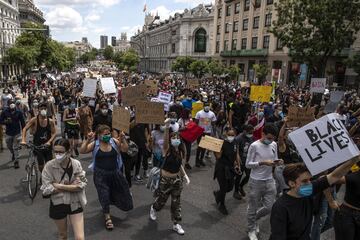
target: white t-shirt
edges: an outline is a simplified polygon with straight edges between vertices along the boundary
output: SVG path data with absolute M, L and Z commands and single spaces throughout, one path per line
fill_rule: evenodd
M 203 109 L 196 114 L 195 119 L 199 120 L 199 124 L 198 125 L 203 128 L 205 129 L 204 133 L 210 134 L 213 132 L 212 129 L 212 123 L 216 121 L 217 119 L 215 115 L 212 111 L 206 112 Z

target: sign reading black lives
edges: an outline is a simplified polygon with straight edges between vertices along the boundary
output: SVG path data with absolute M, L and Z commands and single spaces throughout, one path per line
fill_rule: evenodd
M 289 134 L 290 138 L 296 147 L 312 175 L 315 175 L 320 173 L 359 155 L 359 150 L 352 140 L 346 128 L 341 120 L 341 116 L 335 113 L 329 114 Z

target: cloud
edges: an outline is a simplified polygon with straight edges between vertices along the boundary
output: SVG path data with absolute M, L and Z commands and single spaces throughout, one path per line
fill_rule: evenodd
M 165 20 L 169 18 L 169 16 L 171 16 L 178 12 L 183 12 L 183 10 L 173 10 L 173 11 L 166 8 L 165 6 L 161 5 L 156 8 L 150 11 L 153 15 L 159 14 L 157 15 L 159 15 L 161 20 Z
M 85 17 L 85 21 L 92 22 L 100 20 L 101 16 L 99 15 L 101 14 L 95 11 L 93 11 L 91 12 Z
M 106 7 L 109 7 L 117 4 L 121 2 L 121 0 L 35 0 L 35 4 L 38 5 L 48 6 L 59 5 L 68 5 L 72 6 L 77 5 L 83 5 L 83 6 L 87 4 L 88 5 L 98 5 Z
M 128 39 L 129 40 L 133 35 L 134 37 L 135 33 L 136 35 L 139 29 L 141 31 L 143 26 L 141 25 L 137 25 L 135 26 L 134 26 L 130 28 L 127 30 L 126 31 Z
M 46 14 L 45 16 L 46 22 L 50 27 L 50 28 L 55 30 L 60 29 L 71 29 L 78 28 L 82 27 L 83 23 L 83 19 L 80 13 L 76 11 L 76 10 L 72 8 L 67 6 L 61 5 L 62 6 L 57 6 Z
M 124 26 L 120 28 L 122 29 L 120 30 L 126 31 L 132 28 L 129 26 Z

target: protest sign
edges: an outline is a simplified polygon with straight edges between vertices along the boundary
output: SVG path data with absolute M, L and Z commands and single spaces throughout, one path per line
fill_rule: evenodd
M 135 105 L 136 111 L 136 123 L 158 124 L 163 124 L 164 122 L 164 105 L 163 103 L 155 102 L 141 101 L 137 101 Z
M 246 82 L 240 81 L 240 84 L 241 88 L 249 88 L 250 86 L 250 82 L 248 82 L 244 81 Z
M 170 103 L 172 99 L 172 95 L 173 94 L 169 93 L 163 91 L 160 91 L 158 97 L 157 97 L 161 102 L 166 103 Z
M 223 140 L 208 136 L 203 136 L 199 144 L 199 147 L 215 152 L 221 152 L 221 149 L 224 142 Z
M 123 107 L 115 106 L 113 107 L 112 124 L 112 128 L 118 130 L 126 132 L 124 133 L 129 133 L 130 121 L 130 112 L 124 108 Z
M 296 106 L 290 106 L 288 109 L 287 122 L 287 126 L 292 128 L 297 127 L 301 127 L 315 120 L 314 112 L 315 114 L 315 108 L 303 108 Z
M 359 150 L 353 141 L 341 120 L 341 115 L 334 113 L 325 116 L 289 134 L 289 136 L 303 160 L 312 175 L 316 175 L 350 159 L 358 155 L 359 155 Z
M 147 92 L 148 94 L 153 95 L 157 95 L 158 93 L 158 81 L 149 80 L 145 80 L 145 85 L 148 87 Z
M 312 78 L 311 81 L 310 88 L 310 92 L 313 93 L 324 93 L 326 85 L 326 78 Z
M 193 102 L 192 105 L 192 118 L 195 118 L 196 114 L 204 108 L 204 104 L 201 102 Z
M 324 111 L 326 113 L 330 113 L 335 112 L 339 103 L 342 99 L 344 95 L 345 92 L 341 91 L 334 91 L 330 93 L 330 99 L 328 103 L 326 105 Z
M 123 87 L 121 91 L 122 103 L 127 106 L 132 106 L 136 104 L 136 101 L 141 100 L 145 100 L 147 95 L 147 86 L 143 84 L 141 85 L 133 86 L 124 88 Z
M 83 96 L 86 97 L 94 98 L 96 93 L 97 85 L 97 79 L 85 79 L 84 81 L 83 92 Z
M 198 79 L 187 79 L 187 88 L 194 89 L 198 88 L 200 84 Z
M 251 86 L 250 97 L 250 101 L 263 102 L 270 102 L 270 98 L 272 93 L 272 87 L 270 86 Z
M 114 80 L 111 76 L 110 78 L 100 78 L 102 89 L 105 95 L 106 94 L 113 94 L 117 93 L 117 92 Z
M 151 102 L 156 102 L 165 104 L 164 105 L 164 111 L 167 112 L 169 111 L 170 107 L 170 103 L 164 102 L 163 103 L 160 99 L 156 98 L 151 98 Z

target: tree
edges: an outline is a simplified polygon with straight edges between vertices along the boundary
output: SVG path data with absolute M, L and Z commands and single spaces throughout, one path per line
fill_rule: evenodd
M 233 80 L 238 80 L 239 74 L 240 74 L 240 70 L 238 66 L 234 65 L 232 65 L 227 68 L 225 70 L 226 73 L 229 74 L 230 78 Z
M 353 68 L 354 72 L 358 74 L 360 77 L 360 54 L 359 52 L 352 57 L 348 59 L 345 63 L 346 63 L 348 67 Z
M 200 78 L 206 73 L 208 69 L 207 64 L 205 61 L 201 60 L 196 60 L 190 64 L 189 69 L 193 75 L 199 78 Z
M 122 57 L 121 58 L 122 61 L 121 62 L 126 70 L 132 71 L 136 71 L 137 69 L 138 63 L 139 65 L 140 59 L 138 53 L 134 50 L 132 49 L 130 49 L 125 52 L 124 52 Z
M 107 46 L 104 50 L 103 55 L 106 60 L 111 60 L 113 58 L 114 52 L 113 47 L 111 46 Z
M 209 73 L 213 76 L 217 75 L 218 76 L 222 75 L 224 73 L 225 69 L 222 63 L 217 60 L 214 60 L 212 59 L 208 61 L 207 68 L 208 68 L 207 71 Z
M 185 74 L 185 75 L 189 72 L 190 68 L 190 66 L 195 60 L 192 58 L 187 56 L 185 57 L 177 57 L 174 62 L 173 62 L 171 67 L 172 69 L 172 71 L 181 72 Z
M 313 68 L 318 76 L 324 76 L 327 63 L 330 57 L 339 53 L 345 48 L 349 47 L 355 40 L 354 35 L 360 30 L 360 5 L 359 1 L 349 0 L 320 0 L 316 1 L 308 0 L 279 0 L 276 7 L 278 18 L 275 22 L 271 31 L 276 37 L 280 39 L 282 44 L 290 49 L 290 55 L 294 61 L 307 63 Z
M 258 79 L 258 83 L 261 84 L 266 80 L 266 76 L 269 74 L 270 70 L 268 66 L 263 64 L 254 64 L 253 67 L 254 71 L 255 69 L 256 76 Z

